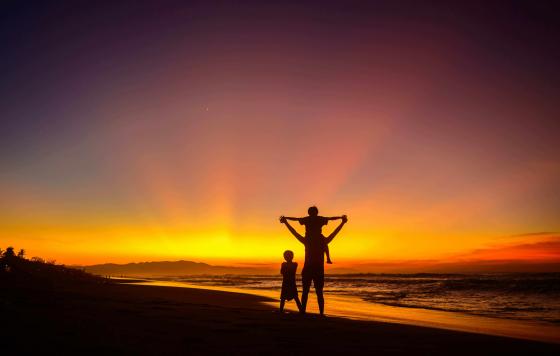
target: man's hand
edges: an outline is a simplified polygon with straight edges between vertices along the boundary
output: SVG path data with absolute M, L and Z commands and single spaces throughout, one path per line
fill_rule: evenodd
M 346 215 L 342 215 L 342 217 L 341 218 L 343 223 L 347 223 L 348 220 Z
M 287 223 L 286 217 L 285 216 L 281 216 L 279 220 L 281 224 L 282 223 L 283 224 Z

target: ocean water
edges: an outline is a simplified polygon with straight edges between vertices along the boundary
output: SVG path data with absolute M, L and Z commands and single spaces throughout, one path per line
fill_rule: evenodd
M 476 275 L 442 274 L 374 274 L 330 275 L 326 277 L 325 290 L 326 296 L 333 294 L 356 296 L 367 302 L 392 306 L 456 312 L 495 318 L 535 321 L 560 325 L 560 273 L 547 273 L 543 274 L 480 274 Z M 280 291 L 281 285 L 281 276 L 261 275 L 219 275 L 214 276 L 193 276 L 169 277 L 168 280 L 203 286 L 226 287 Z M 298 275 L 298 288 L 301 292 L 301 282 Z

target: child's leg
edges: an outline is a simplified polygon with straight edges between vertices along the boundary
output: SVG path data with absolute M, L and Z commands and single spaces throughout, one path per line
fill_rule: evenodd
M 325 244 L 324 249 L 325 254 L 326 256 L 327 262 L 328 264 L 332 264 L 332 262 L 330 258 L 330 253 L 328 245 L 329 244 Z
M 294 298 L 294 299 L 299 311 L 302 312 L 302 306 L 298 296 L 296 295 Z
M 284 309 L 285 301 L 286 300 L 282 299 L 280 301 L 280 312 L 282 313 Z

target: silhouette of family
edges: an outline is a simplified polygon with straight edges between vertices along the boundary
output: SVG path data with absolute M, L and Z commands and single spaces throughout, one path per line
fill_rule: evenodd
M 328 245 L 340 231 L 347 222 L 346 215 L 335 217 L 327 217 L 319 216 L 317 207 L 313 206 L 308 209 L 308 216 L 300 218 L 281 216 L 280 220 L 296 238 L 299 241 L 305 246 L 305 257 L 304 266 L 301 274 L 302 284 L 302 290 L 301 303 L 299 299 L 296 280 L 297 263 L 293 262 L 294 255 L 292 251 L 288 250 L 284 252 L 284 258 L 286 262 L 282 263 L 280 272 L 283 276 L 282 287 L 280 301 L 280 312 L 283 312 L 285 302 L 294 299 L 301 313 L 305 313 L 306 309 L 308 296 L 312 281 L 314 286 L 318 302 L 320 314 L 324 316 L 324 299 L 323 295 L 324 279 L 324 257 L 327 257 L 327 263 L 332 264 Z M 321 228 L 331 220 L 341 220 L 341 222 L 333 232 L 327 237 L 323 236 Z M 301 235 L 292 227 L 288 221 L 296 221 L 305 226 L 305 236 Z

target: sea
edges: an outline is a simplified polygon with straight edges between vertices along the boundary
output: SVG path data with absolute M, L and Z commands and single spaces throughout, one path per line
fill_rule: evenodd
M 345 295 L 361 298 L 364 302 L 398 307 L 455 312 L 494 318 L 533 321 L 560 326 L 560 273 L 504 273 L 500 274 L 364 274 L 327 275 L 325 281 L 325 292 L 327 300 L 329 295 Z M 277 291 L 279 296 L 281 285 L 281 276 L 267 275 L 203 275 L 160 278 L 157 280 L 165 280 L 199 286 L 228 287 L 239 289 Z M 298 277 L 298 288 L 301 294 L 301 282 Z

